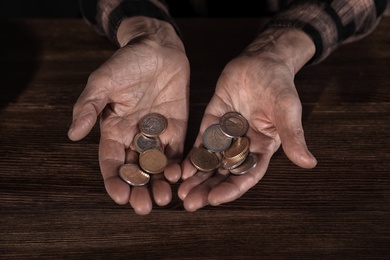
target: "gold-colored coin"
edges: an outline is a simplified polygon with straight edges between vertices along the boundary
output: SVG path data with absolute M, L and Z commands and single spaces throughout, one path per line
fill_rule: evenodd
M 229 158 L 239 157 L 241 156 L 249 150 L 249 145 L 250 143 L 248 138 L 244 136 L 243 137 L 239 137 L 235 139 L 231 146 L 223 152 L 224 157 Z
M 233 157 L 227 158 L 228 157 L 223 157 L 222 162 L 222 167 L 225 169 L 231 170 L 232 169 L 240 166 L 246 159 L 249 153 L 249 150 L 246 150 L 245 152 Z
M 212 152 L 204 148 L 193 148 L 191 151 L 190 156 L 190 160 L 194 167 L 198 169 L 199 171 L 206 172 L 212 171 L 219 167 L 220 163 L 220 160 L 218 156 Z
M 129 163 L 122 165 L 119 170 L 119 175 L 124 181 L 132 186 L 141 186 L 145 185 L 149 182 L 150 178 L 150 175 L 144 172 L 140 169 L 138 165 Z
M 166 156 L 161 150 L 155 149 L 150 149 L 140 154 L 139 159 L 139 164 L 141 168 L 142 169 L 146 172 L 150 174 L 158 174 L 163 172 L 166 167 L 168 163 L 168 160 Z

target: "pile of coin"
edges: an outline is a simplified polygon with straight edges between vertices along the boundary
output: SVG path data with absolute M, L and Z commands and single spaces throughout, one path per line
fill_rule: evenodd
M 139 157 L 138 164 L 132 163 L 126 163 L 120 167 L 119 172 L 120 177 L 127 183 L 132 186 L 142 186 L 148 183 L 152 174 L 159 174 L 163 172 L 168 163 L 168 160 L 165 154 L 160 140 L 159 135 L 164 132 L 167 126 L 167 119 L 162 115 L 158 113 L 149 113 L 141 118 L 138 123 L 139 131 L 135 136 L 131 148 L 139 153 Z
M 245 136 L 249 127 L 247 120 L 238 112 L 228 112 L 222 116 L 217 124 L 210 125 L 203 133 L 202 138 L 204 147 L 193 148 L 190 153 L 190 161 L 199 171 L 206 172 L 212 171 L 221 166 L 235 175 L 242 175 L 252 170 L 257 165 L 257 156 L 249 151 L 250 139 Z

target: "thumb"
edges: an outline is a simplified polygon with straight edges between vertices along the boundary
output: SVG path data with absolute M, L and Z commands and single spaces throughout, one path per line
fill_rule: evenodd
M 285 153 L 290 160 L 297 165 L 303 168 L 312 168 L 316 166 L 317 162 L 316 158 L 314 157 L 308 149 L 305 141 L 303 128 L 301 123 L 302 107 L 297 94 L 294 93 L 293 95 L 289 95 L 283 98 L 283 101 L 279 101 L 276 111 L 276 127 L 281 140 L 282 146 Z
M 72 141 L 76 141 L 80 140 L 86 136 L 91 130 L 95 124 L 98 116 L 107 104 L 107 96 L 104 92 L 98 93 L 93 93 L 92 89 L 98 89 L 91 86 L 87 85 L 74 106 L 73 111 L 73 120 L 68 132 L 68 136 Z

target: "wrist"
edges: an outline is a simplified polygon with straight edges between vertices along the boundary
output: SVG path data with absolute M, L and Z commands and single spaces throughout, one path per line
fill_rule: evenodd
M 298 29 L 292 28 L 268 28 L 259 35 L 245 50 L 243 54 L 246 55 L 256 55 L 261 54 L 277 60 L 286 64 L 292 71 L 295 74 L 315 55 L 315 45 L 311 38 L 304 32 Z
M 180 38 L 177 34 L 173 26 L 169 23 L 164 21 L 149 17 L 143 16 L 134 16 L 136 17 L 125 18 L 120 24 L 117 31 L 116 38 L 121 48 L 126 45 L 130 42 L 136 40 L 140 38 L 148 38 L 163 42 L 181 42 Z

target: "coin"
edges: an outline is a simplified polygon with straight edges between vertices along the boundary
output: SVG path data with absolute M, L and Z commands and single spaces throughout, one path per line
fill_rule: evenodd
M 141 133 L 138 133 L 134 138 L 133 142 L 134 146 L 134 148 L 137 152 L 142 153 L 147 150 L 152 149 L 157 149 L 162 150 L 161 142 L 159 137 L 158 136 L 152 137 L 148 137 Z
M 142 133 L 146 136 L 149 137 L 153 137 L 157 136 L 163 132 L 164 132 L 167 126 L 167 119 L 162 115 L 158 113 L 149 113 L 141 118 L 139 122 L 139 128 Z
M 203 172 L 208 172 L 214 170 L 219 167 L 220 163 L 220 160 L 216 154 L 210 151 L 205 148 L 193 148 L 190 153 L 190 160 L 194 167 Z
M 239 154 L 236 156 L 230 158 L 224 157 L 223 156 L 221 164 L 223 168 L 229 170 L 237 167 L 241 165 L 246 159 L 249 153 L 249 150 L 247 150 L 243 153 Z
M 144 172 L 140 169 L 138 165 L 129 163 L 122 165 L 119 170 L 119 175 L 124 181 L 132 186 L 141 186 L 145 185 L 149 182 L 150 178 L 150 175 Z
M 227 149 L 230 145 L 232 141 L 232 138 L 226 136 L 222 131 L 219 124 L 213 124 L 208 127 L 204 132 L 202 136 L 204 146 L 209 150 L 213 152 L 221 152 Z
M 232 158 L 240 156 L 246 152 L 248 151 L 250 142 L 248 138 L 244 136 L 243 136 L 235 139 L 231 146 L 223 152 L 223 156 L 228 158 Z
M 232 174 L 237 175 L 241 175 L 245 174 L 249 172 L 255 167 L 256 167 L 257 163 L 258 160 L 256 155 L 252 153 L 249 153 L 249 154 L 244 162 L 239 166 L 235 168 L 229 170 Z
M 219 122 L 222 132 L 229 137 L 237 137 L 244 136 L 246 133 L 249 127 L 247 120 L 240 114 L 237 112 L 228 112 L 221 117 Z
M 147 150 L 140 154 L 139 159 L 139 164 L 141 168 L 142 169 L 146 172 L 150 174 L 158 174 L 164 171 L 164 170 L 168 163 L 168 160 L 166 156 L 161 150 L 155 149 L 149 149 L 151 150 Z
M 249 152 L 249 139 L 246 137 L 239 137 L 234 140 L 234 141 L 231 146 L 224 151 L 223 152 L 222 167 L 226 169 L 230 169 L 239 166 L 246 158 Z

